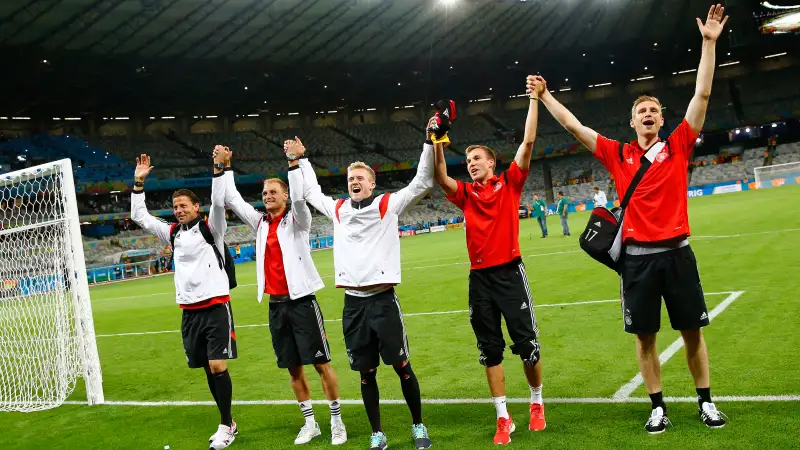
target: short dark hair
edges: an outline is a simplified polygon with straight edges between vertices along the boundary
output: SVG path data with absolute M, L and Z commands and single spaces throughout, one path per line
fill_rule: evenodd
M 563 194 L 564 196 L 563 191 L 558 191 L 558 195 L 559 195 L 563 196 Z
M 592 189 L 599 191 L 599 188 L 600 187 L 596 186 Z
M 187 189 L 178 189 L 173 193 L 172 197 L 173 201 L 176 197 L 185 196 L 189 198 L 193 204 L 201 204 L 200 198 L 192 191 Z
M 481 149 L 485 151 L 487 155 L 487 157 L 495 162 L 495 170 L 497 170 L 497 155 L 496 151 L 489 147 L 484 145 L 472 145 L 467 147 L 465 151 L 465 156 L 469 157 L 468 156 L 473 150 Z

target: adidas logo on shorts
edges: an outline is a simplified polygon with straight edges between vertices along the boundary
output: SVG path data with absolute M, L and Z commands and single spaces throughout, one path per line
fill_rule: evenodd
M 318 350 L 314 356 L 318 358 L 323 356 L 322 352 Z
M 704 320 L 708 319 L 708 316 L 706 312 L 705 311 L 701 314 L 700 319 L 700 320 Z
M 529 308 L 528 307 L 527 303 L 523 303 L 520 308 L 520 310 L 524 310 Z

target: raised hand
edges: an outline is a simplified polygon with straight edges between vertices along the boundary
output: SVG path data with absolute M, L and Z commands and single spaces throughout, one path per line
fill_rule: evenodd
M 151 161 L 149 156 L 145 154 L 141 154 L 140 157 L 136 157 L 136 166 L 135 170 L 134 177 L 136 181 L 143 181 L 153 168 L 151 165 Z
M 292 140 L 286 140 L 284 144 L 284 151 L 287 156 L 294 155 L 294 157 L 299 158 L 303 156 L 306 150 L 300 139 L 296 137 Z
M 542 76 L 536 75 L 529 75 L 526 79 L 526 93 L 530 99 L 537 99 L 541 97 L 544 93 L 546 89 L 546 82 Z
M 231 153 L 227 147 L 220 145 L 216 145 L 212 153 L 214 163 L 224 163 L 230 159 Z
M 720 4 L 710 6 L 710 9 L 705 23 L 704 25 L 700 18 L 696 18 L 697 24 L 703 38 L 707 40 L 716 41 L 720 36 L 725 24 L 728 20 L 728 16 L 723 17 L 724 11 L 724 7 Z

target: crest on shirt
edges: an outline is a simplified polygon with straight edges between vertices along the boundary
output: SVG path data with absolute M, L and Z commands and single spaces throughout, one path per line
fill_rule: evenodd
M 666 148 L 664 148 L 657 154 L 655 159 L 656 159 L 657 162 L 661 163 L 667 158 L 668 154 L 666 150 Z
M 627 158 L 626 157 L 626 161 L 627 163 L 632 165 L 633 163 L 633 158 L 629 158 L 631 157 Z
M 289 222 L 289 217 L 287 214 L 282 220 L 280 226 L 285 228 L 286 227 L 288 226 Z
M 502 188 L 502 182 L 499 182 L 494 185 L 494 191 L 497 192 L 498 190 Z

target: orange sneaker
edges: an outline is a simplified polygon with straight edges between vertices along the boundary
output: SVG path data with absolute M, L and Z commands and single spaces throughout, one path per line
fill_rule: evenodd
M 541 431 L 545 429 L 546 425 L 544 412 L 544 408 L 543 404 L 533 403 L 530 406 L 530 417 L 529 430 L 534 431 Z
M 494 444 L 500 445 L 504 445 L 509 444 L 511 440 L 510 435 L 512 433 L 515 431 L 515 425 L 512 420 L 509 413 L 509 418 L 497 418 L 497 428 L 496 433 L 493 440 Z

